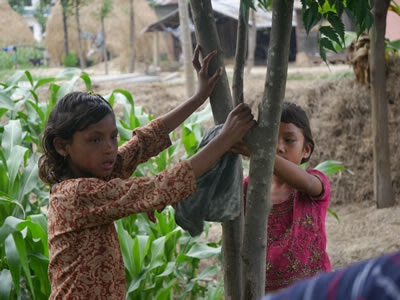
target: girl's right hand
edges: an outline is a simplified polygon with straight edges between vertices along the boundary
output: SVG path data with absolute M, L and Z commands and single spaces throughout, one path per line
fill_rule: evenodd
M 251 127 L 252 128 L 256 123 L 256 122 L 249 106 L 245 104 L 241 103 L 234 108 L 229 114 L 220 133 L 220 134 L 230 146 L 231 147 L 240 142 Z
M 253 127 L 256 123 L 249 107 L 245 104 L 239 104 L 229 114 L 219 134 L 197 153 L 189 159 L 191 163 L 193 171 L 196 177 L 197 178 L 203 174 L 221 157 L 228 151 L 230 151 L 231 147 L 241 140 L 251 127 Z

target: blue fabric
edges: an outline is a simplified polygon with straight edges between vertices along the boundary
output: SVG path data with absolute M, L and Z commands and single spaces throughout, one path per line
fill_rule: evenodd
M 400 252 L 396 252 L 388 254 L 372 259 L 353 264 L 348 267 L 329 273 L 322 273 L 310 279 L 299 282 L 279 292 L 262 297 L 262 300 L 400 300 Z
M 227 152 L 204 174 L 197 179 L 197 191 L 187 198 L 177 203 L 175 214 L 175 219 L 177 224 L 189 232 L 191 236 L 197 236 L 203 232 L 204 221 L 225 222 L 234 219 L 239 216 L 241 207 L 242 175 L 240 158 L 238 154 Z M 221 130 L 223 125 L 217 125 L 208 131 L 204 136 L 199 146 L 201 148 L 208 144 Z

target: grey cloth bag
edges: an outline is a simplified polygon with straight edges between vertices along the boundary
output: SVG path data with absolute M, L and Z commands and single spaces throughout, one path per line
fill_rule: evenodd
M 240 214 L 241 206 L 242 175 L 240 158 L 238 154 L 227 152 L 204 174 L 197 179 L 197 191 L 183 200 L 177 203 L 175 214 L 175 220 L 177 224 L 190 233 L 191 236 L 197 236 L 203 232 L 204 221 L 220 222 L 224 222 L 235 219 Z M 201 140 L 199 147 L 201 148 L 208 144 L 221 130 L 223 125 L 217 125 L 208 131 Z

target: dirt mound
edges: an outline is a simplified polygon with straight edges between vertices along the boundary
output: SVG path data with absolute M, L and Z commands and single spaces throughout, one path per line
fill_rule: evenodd
M 368 205 L 365 203 L 351 203 L 345 205 L 335 206 L 334 209 L 339 216 L 340 224 L 332 216 L 328 214 L 326 221 L 327 237 L 327 249 L 331 262 L 333 268 L 336 269 L 347 265 L 351 263 L 359 261 L 394 251 L 400 250 L 400 242 L 398 238 L 398 234 L 400 226 L 400 222 L 398 217 L 400 212 L 400 205 L 394 207 L 382 209 L 377 209 L 375 205 Z
M 27 24 L 21 15 L 20 15 L 10 7 L 8 1 L 4 0 L 0 0 L 0 47 L 3 47 L 11 45 L 29 44 L 33 44 L 34 40 L 33 35 Z
M 373 193 L 373 175 L 372 163 L 373 155 L 370 90 L 368 86 L 358 84 L 355 79 L 345 78 L 338 80 L 321 82 L 305 89 L 295 101 L 300 104 L 306 109 L 310 117 L 316 142 L 316 148 L 311 161 L 311 165 L 329 159 L 341 161 L 348 170 L 332 177 L 331 181 L 333 190 L 332 201 L 339 204 L 354 201 L 372 201 Z M 400 124 L 400 108 L 397 104 L 400 100 L 400 87 L 397 83 L 400 70 L 400 59 L 396 58 L 388 61 L 387 93 L 389 118 L 389 136 L 391 153 L 392 179 L 395 195 L 399 194 L 400 190 L 399 182 L 400 172 L 397 163 L 400 158 L 400 154 L 397 150 L 400 142 L 398 132 Z

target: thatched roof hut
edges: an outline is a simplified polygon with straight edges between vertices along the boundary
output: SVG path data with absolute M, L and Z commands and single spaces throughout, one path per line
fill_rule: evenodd
M 23 17 L 13 10 L 10 6 L 7 0 L 0 0 L 0 47 L 3 47 L 11 45 L 30 44 L 34 44 L 33 33 L 29 28 Z
M 129 46 L 129 31 L 130 27 L 129 14 L 129 5 L 131 0 L 113 0 L 113 8 L 109 16 L 105 18 L 106 42 L 106 47 L 113 58 L 118 57 L 121 71 L 123 71 L 128 64 Z M 155 12 L 148 4 L 146 0 L 134 0 L 135 36 L 135 40 L 136 62 L 152 61 L 153 37 L 150 35 L 145 35 L 141 34 L 141 30 L 149 24 L 157 20 Z M 61 64 L 64 53 L 64 35 L 62 19 L 62 8 L 59 0 L 52 10 L 47 22 L 46 28 L 45 47 L 53 64 Z M 81 29 L 85 37 L 84 42 L 85 53 L 90 52 L 92 43 L 90 36 L 91 34 L 95 39 L 95 34 L 101 31 L 101 27 L 99 18 L 95 16 L 101 5 L 101 1 L 93 1 L 88 5 L 82 6 L 80 10 L 80 17 Z M 68 30 L 69 50 L 78 55 L 78 44 L 76 23 L 74 15 L 68 15 Z

